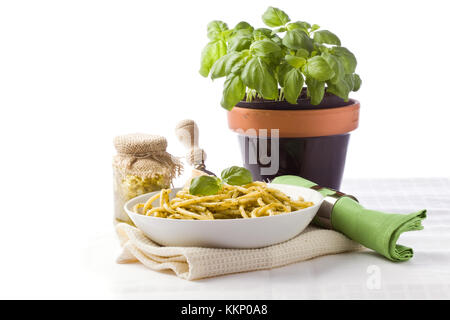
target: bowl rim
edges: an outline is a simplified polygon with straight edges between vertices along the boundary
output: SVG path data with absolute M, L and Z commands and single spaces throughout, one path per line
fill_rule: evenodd
M 127 201 L 124 205 L 124 209 L 128 215 L 132 214 L 132 215 L 156 221 L 168 221 L 168 223 L 209 223 L 219 222 L 220 223 L 236 223 L 236 221 L 241 221 L 237 223 L 254 223 L 252 222 L 242 222 L 245 221 L 260 221 L 263 219 L 271 219 L 301 214 L 305 210 L 314 208 L 319 206 L 322 204 L 324 197 L 321 193 L 316 190 L 300 186 L 282 184 L 268 183 L 268 185 L 277 186 L 284 186 L 302 189 L 311 191 L 321 197 L 320 201 L 313 204 L 313 206 L 306 208 L 290 212 L 283 213 L 271 216 L 265 216 L 254 218 L 245 219 L 239 218 L 225 219 L 203 220 L 177 219 L 164 219 L 162 218 L 143 215 L 132 211 L 128 208 L 132 202 L 136 200 L 137 198 L 146 196 L 160 191 L 160 190 L 147 193 L 133 198 Z M 171 188 L 171 190 L 177 189 L 181 190 L 183 188 L 180 187 L 176 188 Z

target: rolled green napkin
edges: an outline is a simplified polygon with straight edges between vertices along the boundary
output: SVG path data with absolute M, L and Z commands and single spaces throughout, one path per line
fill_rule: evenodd
M 356 201 L 345 196 L 338 199 L 333 206 L 331 213 L 331 224 L 333 229 L 342 233 L 351 239 L 381 254 L 392 261 L 406 261 L 413 257 L 413 249 L 396 243 L 402 232 L 424 229 L 421 223 L 426 217 L 426 210 L 421 210 L 417 212 L 409 214 L 403 214 L 385 213 L 366 209 Z M 303 178 L 295 176 L 281 176 L 274 179 L 271 183 L 294 185 L 310 188 L 318 186 L 315 183 Z M 325 196 L 333 195 L 337 191 L 326 188 L 322 188 L 317 190 Z M 317 219 L 313 220 L 318 224 L 321 224 Z

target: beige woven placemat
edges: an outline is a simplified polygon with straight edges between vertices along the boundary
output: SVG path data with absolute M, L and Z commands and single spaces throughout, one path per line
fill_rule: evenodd
M 188 280 L 192 280 L 234 273 L 274 268 L 326 255 L 358 250 L 363 247 L 339 233 L 334 231 L 310 227 L 296 237 L 280 244 L 258 249 L 225 249 L 190 247 L 163 247 L 153 242 L 143 234 L 140 230 L 125 223 L 119 223 L 116 228 L 123 250 L 117 260 L 118 263 L 140 262 L 150 269 L 155 270 L 172 270 L 178 277 Z

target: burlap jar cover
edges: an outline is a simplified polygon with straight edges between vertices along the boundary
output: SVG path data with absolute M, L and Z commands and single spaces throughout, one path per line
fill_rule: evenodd
M 150 192 L 159 190 L 163 188 L 169 188 L 173 179 L 181 173 L 182 165 L 180 161 L 166 151 L 167 145 L 167 140 L 161 136 L 137 133 L 118 136 L 114 140 L 114 145 L 118 153 L 113 157 L 114 180 L 115 222 L 131 222 L 123 207 L 126 202 L 132 198 Z

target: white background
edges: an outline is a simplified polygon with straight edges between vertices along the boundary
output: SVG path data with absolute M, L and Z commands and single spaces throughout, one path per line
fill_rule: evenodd
M 50 297 L 59 291 L 62 297 L 72 295 L 62 289 L 70 287 L 73 297 L 86 291 L 95 292 L 97 278 L 86 271 L 86 266 L 81 262 L 92 239 L 112 229 L 111 159 L 113 154 L 112 140 L 115 135 L 133 132 L 143 132 L 164 135 L 169 139 L 169 151 L 178 156 L 185 154 L 173 133 L 176 123 L 185 118 L 195 119 L 200 127 L 200 144 L 208 153 L 207 167 L 216 171 L 228 166 L 241 163 L 236 136 L 227 129 L 226 112 L 220 107 L 221 81 L 212 82 L 198 75 L 200 53 L 206 42 L 206 25 L 210 20 L 222 19 L 231 27 L 243 19 L 262 27 L 260 16 L 268 5 L 282 8 L 295 20 L 302 20 L 317 24 L 336 33 L 344 45 L 352 50 L 358 58 L 357 70 L 363 81 L 362 89 L 351 96 L 361 101 L 360 127 L 352 135 L 345 174 L 345 178 L 416 177 L 450 177 L 448 78 L 450 74 L 448 31 L 450 26 L 446 1 L 237 1 L 233 0 L 221 1 L 0 1 L 0 135 L 1 147 L 0 164 L 1 226 L 0 297 Z

